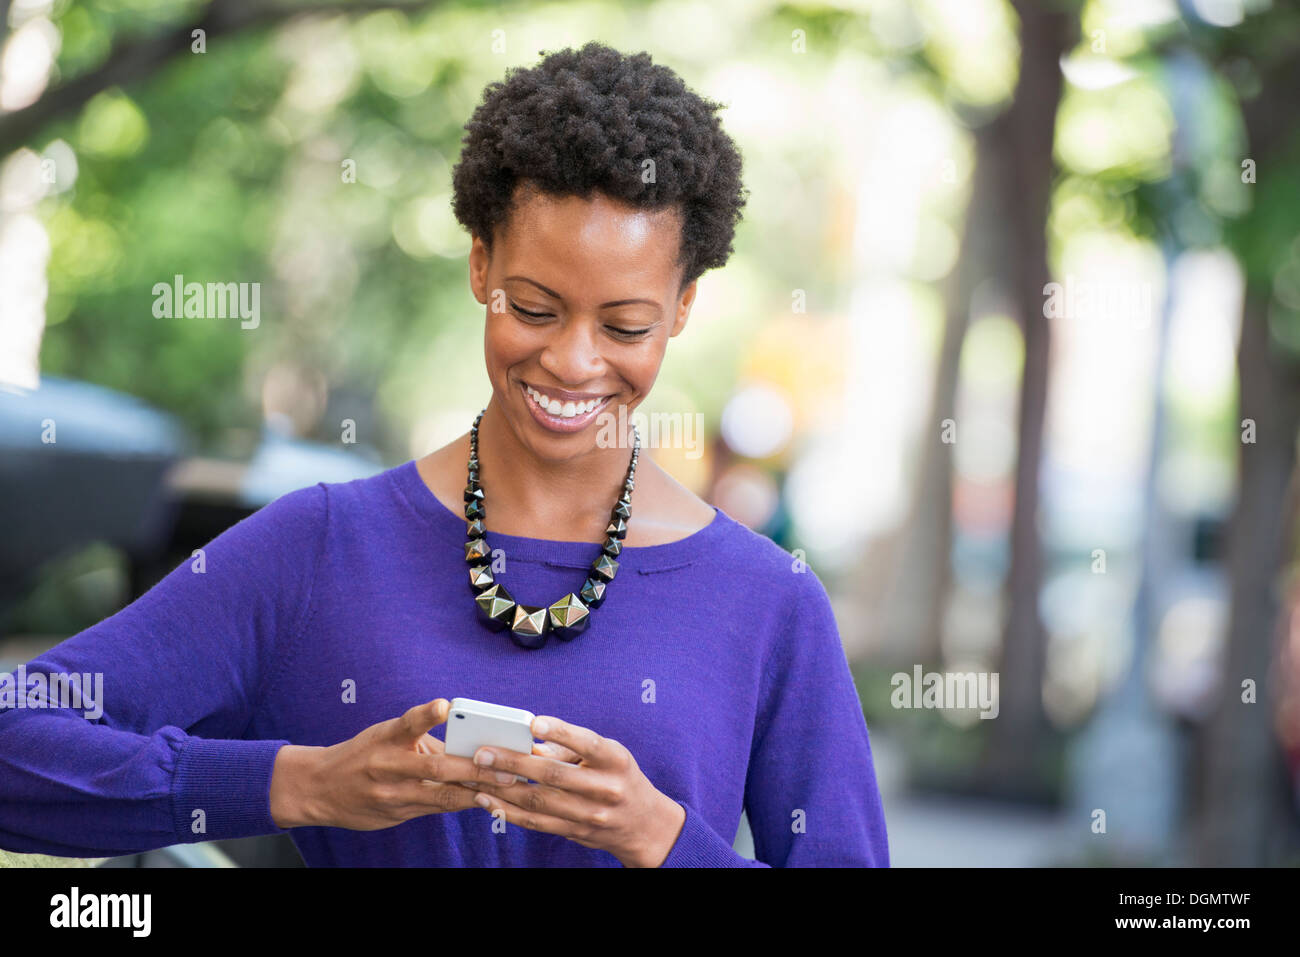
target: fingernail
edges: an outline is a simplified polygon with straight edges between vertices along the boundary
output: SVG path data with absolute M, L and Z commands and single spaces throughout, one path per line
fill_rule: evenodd
M 492 766 L 494 759 L 494 754 L 489 750 L 483 749 L 476 753 L 474 760 L 475 764 L 479 766 Z
M 537 718 L 533 725 L 534 732 L 539 735 L 545 734 L 550 728 L 549 722 L 544 718 Z
M 503 772 L 498 771 L 495 775 L 496 779 L 499 783 L 512 783 L 515 779 L 515 775 L 511 773 Z
M 472 789 L 478 789 L 478 782 L 470 781 L 468 782 L 462 782 L 463 786 Z
M 482 807 L 487 808 L 490 803 L 489 798 L 484 794 L 477 794 L 475 800 L 475 802 Z

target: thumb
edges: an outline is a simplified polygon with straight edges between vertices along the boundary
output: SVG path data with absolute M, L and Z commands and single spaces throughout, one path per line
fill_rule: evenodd
M 446 698 L 437 698 L 430 702 L 412 707 L 404 713 L 397 723 L 397 735 L 405 741 L 416 742 L 433 728 L 446 721 L 451 704 Z

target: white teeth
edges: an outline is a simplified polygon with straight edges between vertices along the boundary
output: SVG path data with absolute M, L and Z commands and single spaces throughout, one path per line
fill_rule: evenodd
M 526 386 L 526 393 L 536 401 L 538 405 L 550 414 L 558 417 L 569 418 L 589 413 L 601 403 L 602 399 L 598 398 L 578 402 L 570 400 L 562 401 L 558 399 L 552 399 L 530 386 Z

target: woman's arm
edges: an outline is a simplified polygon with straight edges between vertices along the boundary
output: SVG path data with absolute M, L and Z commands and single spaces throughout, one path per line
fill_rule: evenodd
M 681 834 L 662 866 L 722 867 L 889 866 L 886 826 L 864 717 L 827 594 L 811 569 L 798 575 L 786 625 L 769 652 L 745 787 L 745 806 L 754 839 L 756 860 L 745 859 L 688 804 Z
M 327 519 L 327 492 L 319 485 L 287 494 L 221 534 L 127 608 L 54 647 L 10 676 L 0 676 L 0 849 L 82 857 L 129 854 L 168 845 L 278 832 L 268 801 L 275 759 L 286 740 L 244 740 L 263 694 L 302 637 Z M 55 683 L 76 674 L 88 693 L 80 701 L 62 696 Z

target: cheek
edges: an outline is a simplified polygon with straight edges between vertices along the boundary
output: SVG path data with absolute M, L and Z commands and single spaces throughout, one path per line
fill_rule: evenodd
M 663 362 L 665 351 L 663 343 L 652 348 L 648 347 L 645 352 L 623 363 L 622 368 L 624 377 L 634 384 L 639 392 L 647 392 L 656 380 Z
M 517 362 L 529 352 L 526 344 L 522 342 L 506 316 L 490 316 L 488 318 L 484 336 L 485 357 L 489 371 L 504 370 Z

